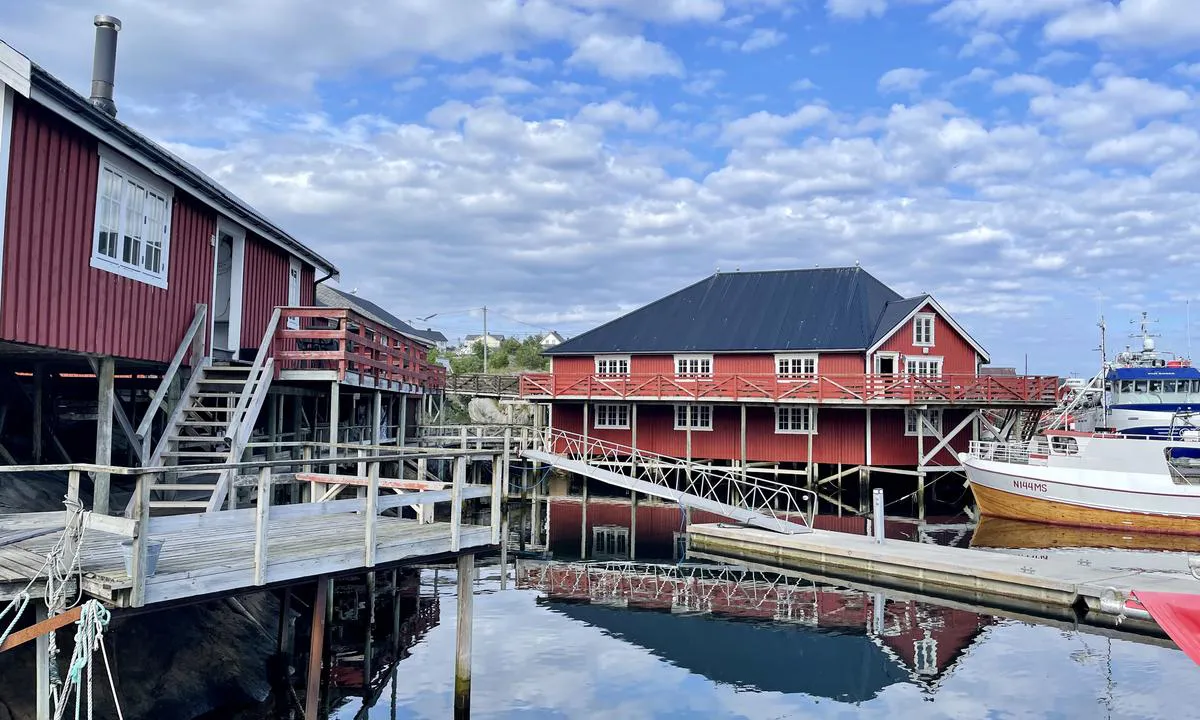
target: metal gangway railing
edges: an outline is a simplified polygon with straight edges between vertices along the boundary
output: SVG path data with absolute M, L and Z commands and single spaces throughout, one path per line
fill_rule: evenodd
M 614 485 L 675 502 L 686 507 L 707 511 L 761 528 L 789 534 L 811 532 L 811 517 L 817 507 L 817 496 L 813 491 L 746 475 L 740 468 L 710 465 L 657 454 L 612 442 L 588 437 L 560 429 L 547 429 L 543 436 L 542 449 L 532 448 L 523 453 L 526 457 Z

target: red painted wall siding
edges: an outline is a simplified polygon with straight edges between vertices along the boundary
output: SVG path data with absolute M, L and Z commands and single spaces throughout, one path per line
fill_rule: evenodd
M 302 264 L 301 269 L 301 276 L 300 305 L 308 307 L 315 306 L 315 293 L 316 289 L 315 280 L 315 269 L 311 266 Z
M 288 295 L 289 254 L 255 235 L 248 235 L 245 250 L 245 255 L 241 336 L 241 347 L 246 348 L 258 348 L 275 307 L 287 305 Z M 313 273 L 311 266 L 301 265 L 301 305 L 313 305 L 315 290 L 312 279 Z
M 775 353 L 757 354 L 715 354 L 713 372 L 717 375 L 739 374 L 744 375 L 772 375 L 776 372 Z M 830 375 L 860 375 L 864 373 L 865 355 L 861 353 L 819 353 L 818 367 L 821 374 Z M 635 375 L 654 374 L 675 374 L 674 355 L 632 355 L 630 361 L 630 372 Z M 595 361 L 593 356 L 565 356 L 553 358 L 553 373 L 561 377 L 579 377 L 595 374 Z
M 3 268 L 3 296 L 0 300 L 0 338 L 51 348 L 168 363 L 194 314 L 196 304 L 210 302 L 213 259 L 209 239 L 215 230 L 215 216 L 180 192 L 174 193 L 168 283 L 166 290 L 90 267 L 99 159 L 96 143 L 86 135 L 20 97 L 15 98 Z
M 878 466 L 916 466 L 918 457 L 917 437 L 904 435 L 904 411 L 874 408 L 872 412 L 872 453 L 871 464 Z M 967 450 L 972 434 L 968 427 L 934 458 L 934 465 L 957 465 L 955 453 Z M 942 426 L 943 432 L 951 432 L 971 411 L 949 408 L 944 410 Z M 937 439 L 927 436 L 925 440 L 927 451 L 937 444 Z
M 813 438 L 814 462 L 857 464 L 865 463 L 865 414 L 864 410 L 823 407 L 818 409 L 818 433 Z M 747 406 L 747 456 L 749 461 L 804 462 L 808 460 L 808 436 L 799 434 L 775 434 L 774 408 L 769 406 Z M 687 457 L 687 432 L 674 429 L 673 404 L 639 404 L 637 414 L 637 447 L 641 450 L 674 457 Z M 740 460 L 740 407 L 736 405 L 715 405 L 714 410 L 714 429 L 710 431 L 693 430 L 692 435 L 692 458 L 699 460 Z M 583 412 L 581 403 L 559 403 L 554 405 L 552 427 L 582 435 Z M 588 436 L 623 445 L 632 445 L 632 430 L 594 429 L 594 410 L 590 410 Z M 915 464 L 915 440 L 912 444 L 912 461 L 908 464 Z
M 939 356 L 943 357 L 943 374 L 965 374 L 974 375 L 976 371 L 976 353 L 974 348 L 938 313 L 935 318 L 934 339 L 935 345 L 925 354 L 922 347 L 912 345 L 914 321 L 910 321 L 903 326 L 881 346 L 878 350 L 899 352 L 904 355 L 920 356 L 924 355 Z M 918 312 L 935 312 L 931 305 L 927 305 Z

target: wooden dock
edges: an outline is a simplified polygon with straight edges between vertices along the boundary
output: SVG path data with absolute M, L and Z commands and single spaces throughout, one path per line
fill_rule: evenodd
M 1153 622 L 1144 612 L 1124 608 L 1132 590 L 1200 594 L 1200 582 L 1191 578 L 1185 562 L 1181 561 L 1183 577 L 1144 572 L 1128 567 L 1112 567 L 1053 556 L 1031 557 L 897 540 L 876 541 L 873 537 L 818 530 L 806 534 L 784 535 L 756 529 L 715 524 L 701 524 L 688 526 L 689 548 L 709 556 L 759 563 L 770 567 L 816 572 L 831 578 L 863 581 L 931 596 L 1029 612 L 1071 610 L 1097 624 L 1111 624 L 1118 621 Z

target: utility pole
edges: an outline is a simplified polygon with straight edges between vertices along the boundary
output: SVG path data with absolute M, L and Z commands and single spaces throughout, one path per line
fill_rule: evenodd
M 482 339 L 483 347 L 483 370 L 484 374 L 488 374 L 488 367 L 489 339 L 487 323 L 487 309 L 484 305 L 482 309 L 483 317 L 483 335 Z

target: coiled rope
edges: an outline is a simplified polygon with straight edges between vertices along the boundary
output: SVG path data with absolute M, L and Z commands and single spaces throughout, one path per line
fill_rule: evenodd
M 81 720 L 84 673 L 86 668 L 87 694 L 87 719 L 94 720 L 93 687 L 93 654 L 99 649 L 103 660 L 118 719 L 123 720 L 123 713 L 117 696 L 114 679 L 104 643 L 104 632 L 111 618 L 111 612 L 96 600 L 89 600 L 83 605 L 74 640 L 74 648 L 67 674 L 66 682 L 61 693 L 54 696 L 54 720 L 61 720 L 72 705 L 69 701 L 73 696 L 74 719 Z

